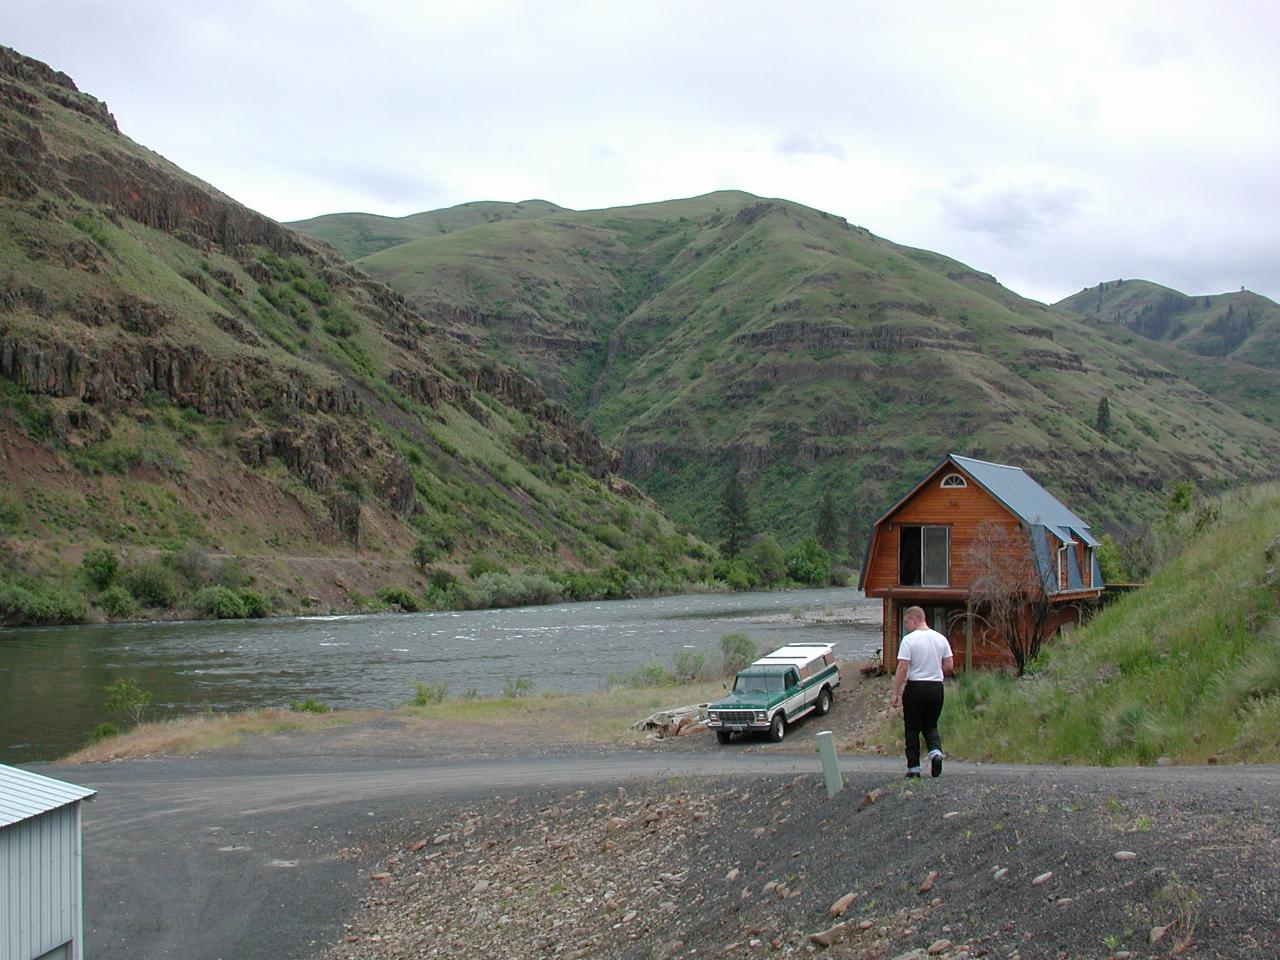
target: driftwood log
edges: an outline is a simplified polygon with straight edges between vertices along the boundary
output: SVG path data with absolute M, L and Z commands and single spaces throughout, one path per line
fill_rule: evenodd
M 632 729 L 647 730 L 650 739 L 666 739 L 698 732 L 706 729 L 708 703 L 701 703 L 658 711 L 646 718 L 632 724 Z

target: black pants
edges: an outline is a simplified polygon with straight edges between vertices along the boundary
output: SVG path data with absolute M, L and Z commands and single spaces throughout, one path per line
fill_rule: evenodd
M 938 727 L 938 720 L 942 711 L 944 696 L 943 681 L 908 681 L 903 693 L 902 700 L 904 715 L 905 750 L 908 769 L 920 767 L 920 755 L 919 738 L 922 733 L 929 750 L 941 750 L 941 739 Z

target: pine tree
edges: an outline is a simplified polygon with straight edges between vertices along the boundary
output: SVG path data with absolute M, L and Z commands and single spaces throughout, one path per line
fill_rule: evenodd
M 1108 397 L 1104 396 L 1099 400 L 1097 408 L 1096 421 L 1095 425 L 1098 432 L 1104 435 L 1108 435 L 1111 428 L 1111 416 Z
M 735 466 L 723 489 L 718 521 L 718 531 L 722 540 L 721 548 L 724 555 L 730 559 L 736 558 L 751 537 L 751 525 L 750 510 L 745 487 L 742 480 L 740 468 Z
M 816 536 L 819 542 L 829 555 L 834 555 L 839 538 L 839 525 L 836 515 L 831 489 L 827 487 L 824 491 L 819 506 L 816 525 Z

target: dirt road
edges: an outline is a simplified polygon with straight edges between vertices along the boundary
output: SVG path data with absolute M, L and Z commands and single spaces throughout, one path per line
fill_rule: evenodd
M 709 744 L 706 751 L 572 750 L 533 756 L 487 756 L 470 760 L 289 758 L 161 760 L 36 769 L 98 789 L 100 795 L 85 808 L 86 947 L 95 958 L 252 958 L 307 957 L 342 939 L 343 921 L 353 915 L 366 885 L 362 878 L 384 854 L 377 834 L 390 822 L 424 830 L 446 810 L 465 804 L 617 784 L 687 783 L 702 778 L 732 782 L 818 772 L 817 756 L 776 751 L 765 745 L 720 750 Z M 1176 768 L 1129 770 L 1052 769 L 949 764 L 945 776 L 957 784 L 1102 784 L 1120 798 L 1131 790 L 1186 789 L 1234 798 L 1278 795 L 1280 769 L 1270 768 Z M 852 758 L 843 761 L 851 796 L 897 783 L 898 759 Z

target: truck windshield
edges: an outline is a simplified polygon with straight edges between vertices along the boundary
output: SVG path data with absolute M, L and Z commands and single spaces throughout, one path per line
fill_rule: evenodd
M 740 675 L 735 679 L 734 693 L 777 693 L 783 690 L 782 677 L 775 675 L 752 674 L 750 675 Z

